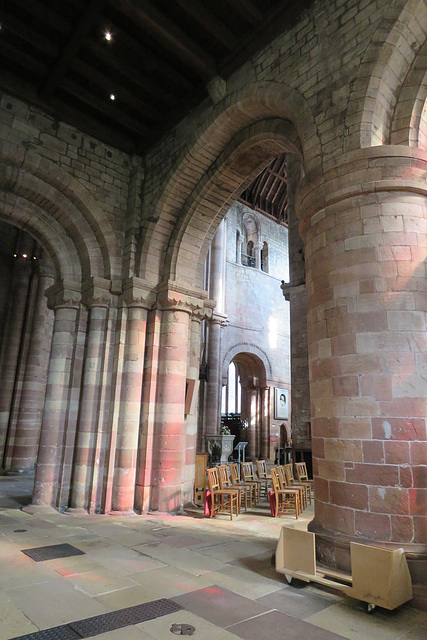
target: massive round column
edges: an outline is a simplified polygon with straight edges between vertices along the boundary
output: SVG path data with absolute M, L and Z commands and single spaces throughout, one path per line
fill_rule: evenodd
M 315 488 L 315 517 L 309 528 L 317 532 L 323 558 L 329 564 L 346 565 L 348 553 L 341 554 L 342 542 L 353 540 L 396 543 L 415 553 L 425 551 L 427 519 L 426 366 L 426 291 L 427 183 L 427 154 L 417 149 L 384 146 L 355 151 L 340 157 L 318 182 L 302 184 L 299 192 L 298 209 L 306 251 L 309 359 Z

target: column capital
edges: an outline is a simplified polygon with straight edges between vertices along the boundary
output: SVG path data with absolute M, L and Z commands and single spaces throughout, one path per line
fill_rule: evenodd
M 96 277 L 92 277 L 82 284 L 82 301 L 88 308 L 97 307 L 108 307 L 111 300 L 111 281 Z
M 169 282 L 158 287 L 157 306 L 160 310 L 184 311 L 193 317 L 200 318 L 201 320 L 210 318 L 214 307 L 216 303 L 207 298 L 207 292 L 202 290 L 193 290 L 174 282 Z
M 227 314 L 222 314 L 218 312 L 213 311 L 212 315 L 209 320 L 209 324 L 217 324 L 221 326 L 222 327 L 227 326 L 229 322 Z
M 150 283 L 143 279 L 136 277 L 131 277 L 124 282 L 122 286 L 122 292 L 123 290 L 122 298 L 124 302 L 128 307 L 141 308 L 148 310 L 152 308 L 156 299 L 155 287 Z
M 56 310 L 60 308 L 71 308 L 78 309 L 81 301 L 81 285 L 75 282 L 60 280 L 46 290 L 45 294 L 48 300 L 48 307 L 53 310 Z
M 296 203 L 297 212 L 301 222 L 300 231 L 303 238 L 311 228 L 325 217 L 324 209 L 348 199 L 386 192 L 399 192 L 427 196 L 427 185 L 425 178 L 427 171 L 427 152 L 421 149 L 403 146 L 385 145 L 359 149 L 345 153 L 328 162 L 321 174 L 314 175 L 308 174 L 301 182 L 297 190 Z

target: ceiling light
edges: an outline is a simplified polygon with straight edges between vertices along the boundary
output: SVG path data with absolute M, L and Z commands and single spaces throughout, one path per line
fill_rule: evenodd
M 110 96 L 110 98 L 113 102 L 115 99 L 115 94 L 111 93 Z
M 112 41 L 112 33 L 108 30 L 106 30 L 104 34 L 105 39 L 108 41 Z

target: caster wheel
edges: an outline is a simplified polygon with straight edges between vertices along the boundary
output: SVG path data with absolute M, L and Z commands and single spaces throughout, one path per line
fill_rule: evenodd
M 375 612 L 376 606 L 375 604 L 371 603 L 367 603 L 366 606 L 366 611 L 368 614 L 372 614 Z

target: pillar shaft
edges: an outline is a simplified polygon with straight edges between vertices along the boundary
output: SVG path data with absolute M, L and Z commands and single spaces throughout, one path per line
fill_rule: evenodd
M 96 445 L 98 437 L 98 433 L 102 428 L 102 415 L 100 415 L 100 406 L 105 354 L 108 308 L 102 299 L 97 301 L 92 301 L 90 308 L 84 360 L 83 380 L 75 449 L 73 463 L 72 482 L 70 500 L 70 507 L 89 510 L 90 506 L 93 474 L 94 474 Z
M 46 289 L 53 285 L 53 278 L 44 267 L 39 272 L 33 322 L 31 329 L 30 340 L 17 419 L 14 441 L 8 466 L 8 473 L 29 472 L 33 470 L 37 455 L 46 389 L 54 316 L 53 312 L 48 308 L 45 293 Z
M 153 484 L 151 508 L 163 511 L 181 510 L 184 504 L 192 499 L 192 495 L 184 495 L 184 476 L 186 437 L 184 419 L 184 415 L 190 316 L 186 311 L 165 309 L 162 313 L 162 319 L 160 332 L 159 366 L 157 385 L 153 447 Z
M 3 345 L 1 365 L 1 382 L 2 392 L 0 396 L 0 453 L 3 461 L 4 449 L 7 441 L 11 409 L 14 397 L 23 330 L 26 314 L 33 264 L 29 258 L 24 259 L 21 255 L 17 255 L 12 277 L 11 294 L 8 301 L 9 306 L 7 322 L 3 338 Z
M 380 147 L 356 151 L 343 158 L 320 187 L 302 189 L 300 195 L 301 226 L 306 245 L 308 328 L 316 506 L 312 530 L 343 539 L 375 540 L 408 545 L 426 544 L 426 452 L 425 339 L 426 335 L 425 248 L 427 210 L 425 180 L 427 164 L 418 150 Z
M 138 444 L 141 418 L 142 390 L 146 337 L 147 309 L 132 305 L 127 311 L 125 347 L 121 385 L 120 405 L 113 486 L 112 499 L 112 510 L 128 512 L 134 509 L 135 501 L 135 486 L 138 452 Z
M 72 387 L 71 380 L 77 338 L 80 295 L 77 286 L 71 289 L 60 286 L 49 289 L 49 306 L 55 310 L 55 314 L 46 393 L 39 448 L 36 466 L 35 481 L 33 495 L 33 504 L 40 505 L 59 506 L 58 502 L 59 496 L 63 488 L 62 483 L 63 466 L 66 446 L 68 417 L 73 408 L 71 404 Z

